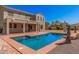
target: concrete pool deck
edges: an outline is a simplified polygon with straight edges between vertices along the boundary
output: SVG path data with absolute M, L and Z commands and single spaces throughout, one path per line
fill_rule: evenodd
M 0 39 L 4 40 L 6 42 L 13 48 L 18 52 L 21 54 L 45 54 L 51 50 L 58 46 L 59 45 L 54 44 L 56 43 L 61 41 L 61 42 L 66 40 L 63 39 L 65 38 L 63 38 L 57 41 L 46 46 L 36 51 L 32 49 L 21 44 L 17 42 L 10 38 L 11 37 L 15 37 L 27 35 L 28 36 L 34 36 L 43 34 L 50 33 L 50 31 L 46 31 L 44 32 L 32 32 L 28 33 L 16 34 L 5 35 L 0 37 Z
M 8 44 L 4 41 L 0 39 L 0 54 L 21 54 L 18 52 Z M 3 42 L 3 46 L 2 44 Z
M 58 47 L 54 49 L 47 53 L 50 54 L 79 54 L 79 39 L 75 40 L 72 40 L 72 43 L 70 44 L 59 45 Z
M 79 46 L 78 48 L 79 44 L 79 39 L 75 39 L 77 40 L 72 40 L 72 43 L 70 44 L 66 44 L 60 45 L 56 48 L 48 52 L 47 54 L 79 54 Z M 79 34 L 79 30 L 77 33 L 71 33 L 71 36 L 74 37 L 75 37 L 78 32 Z

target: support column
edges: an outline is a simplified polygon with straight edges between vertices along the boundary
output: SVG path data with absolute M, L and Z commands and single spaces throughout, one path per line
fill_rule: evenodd
M 3 34 L 6 34 L 6 24 L 4 22 L 3 27 Z
M 25 27 L 26 32 L 28 32 L 28 24 L 26 24 Z
M 33 25 L 32 23 L 32 32 L 34 30 Z
M 25 23 L 23 23 L 23 31 L 25 34 Z
M 6 27 L 6 34 L 9 34 L 9 23 L 7 18 Z
M 36 24 L 36 31 L 38 31 L 38 24 Z
M 41 25 L 39 25 L 39 31 L 41 31 Z
M 40 25 L 38 23 L 38 30 L 40 33 Z
M 38 23 L 38 31 L 40 31 L 40 27 Z
M 45 23 L 44 21 L 43 30 L 44 32 L 45 30 Z
M 40 25 L 40 31 L 44 30 L 42 29 L 42 25 Z
M 43 18 L 43 31 L 45 31 L 45 18 Z

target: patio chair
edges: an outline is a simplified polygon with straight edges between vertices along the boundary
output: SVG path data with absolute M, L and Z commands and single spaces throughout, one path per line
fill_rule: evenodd
M 79 32 L 76 36 L 76 39 L 79 39 Z

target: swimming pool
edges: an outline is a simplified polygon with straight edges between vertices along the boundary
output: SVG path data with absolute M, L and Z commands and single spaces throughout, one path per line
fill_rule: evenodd
M 26 46 L 28 46 L 28 47 L 33 49 L 34 50 L 38 50 L 48 45 L 49 44 L 50 44 L 64 37 L 64 34 L 52 33 L 48 33 L 48 34 L 39 35 L 39 36 L 30 37 L 26 36 L 18 37 L 11 38 L 18 42 Z

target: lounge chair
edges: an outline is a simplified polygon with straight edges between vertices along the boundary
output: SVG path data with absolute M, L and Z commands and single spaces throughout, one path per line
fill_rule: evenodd
M 79 32 L 76 36 L 76 39 L 79 39 Z
M 79 39 L 79 33 L 74 36 L 71 36 L 71 40 L 74 40 Z
M 76 35 L 74 38 L 72 35 L 71 40 L 76 40 Z

